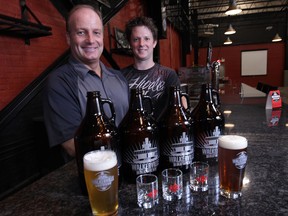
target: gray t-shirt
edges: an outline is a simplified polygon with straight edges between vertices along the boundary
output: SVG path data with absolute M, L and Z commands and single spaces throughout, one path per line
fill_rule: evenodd
M 168 102 L 169 90 L 170 86 L 180 86 L 180 81 L 176 72 L 172 69 L 161 65 L 156 62 L 152 68 L 145 70 L 138 70 L 133 67 L 133 65 L 128 66 L 128 67 L 121 70 L 124 75 L 128 81 L 130 89 L 135 88 L 142 88 L 143 92 L 143 95 L 147 95 L 147 96 L 151 97 L 154 110 L 154 116 L 156 120 L 166 106 Z M 149 107 L 146 108 L 149 109 Z
M 113 103 L 116 115 L 115 120 L 116 127 L 118 126 L 124 117 L 129 107 L 129 88 L 126 80 L 120 71 L 106 68 L 103 63 L 99 62 L 102 70 L 102 79 L 93 72 L 88 70 L 84 65 L 71 57 L 68 63 L 58 68 L 49 75 L 43 95 L 43 107 L 45 124 L 49 139 L 49 142 L 51 147 L 62 143 L 74 137 L 74 135 L 85 115 L 87 98 L 87 91 L 100 91 L 101 98 L 105 98 L 110 99 Z M 109 111 L 108 107 L 104 107 L 104 111 L 109 115 Z

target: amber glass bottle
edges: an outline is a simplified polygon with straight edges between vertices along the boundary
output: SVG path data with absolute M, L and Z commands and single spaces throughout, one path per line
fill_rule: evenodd
M 213 89 L 211 88 L 211 84 L 203 84 L 201 89 L 201 93 L 199 101 L 197 105 L 193 110 L 191 114 L 191 120 L 193 121 L 194 143 L 195 149 L 194 156 L 194 160 L 207 162 L 211 164 L 218 161 L 218 137 L 224 133 L 224 116 L 214 103 L 213 100 Z
M 186 109 L 182 106 L 181 97 L 185 97 L 188 102 L 189 100 L 188 95 L 180 92 L 180 86 L 171 86 L 169 90 L 169 103 L 166 110 L 163 113 L 159 121 L 160 133 L 160 165 L 161 169 L 174 167 L 180 169 L 184 172 L 189 172 L 189 166 L 192 162 L 194 158 L 194 140 L 192 127 L 192 123 L 189 122 L 189 118 L 187 115 Z
M 87 92 L 87 100 L 86 113 L 74 137 L 76 156 L 78 171 L 79 179 L 81 188 L 84 194 L 88 194 L 87 193 L 84 176 L 83 161 L 83 156 L 88 152 L 94 150 L 98 150 L 111 149 L 115 151 L 117 155 L 118 165 L 119 169 L 121 165 L 120 150 L 120 137 L 114 122 L 115 118 L 115 113 L 114 109 L 113 104 L 110 100 L 106 99 L 101 99 L 100 92 L 96 91 L 92 92 Z M 104 103 L 108 104 L 111 112 L 111 117 L 107 117 L 104 112 L 103 107 Z
M 143 109 L 143 103 L 145 99 L 151 100 L 148 96 L 144 97 L 141 89 L 131 89 L 131 93 L 129 109 L 126 115 L 120 125 L 119 129 L 121 133 L 122 165 L 122 171 L 123 177 L 127 182 L 134 183 L 137 176 L 141 174 L 148 173 L 155 173 L 158 171 L 159 159 L 159 141 L 158 130 L 156 124 L 147 112 Z

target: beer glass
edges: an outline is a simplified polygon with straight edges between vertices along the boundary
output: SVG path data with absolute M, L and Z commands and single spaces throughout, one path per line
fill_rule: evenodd
M 219 170 L 220 190 L 220 194 L 226 197 L 235 199 L 239 198 L 242 194 L 241 192 L 247 159 L 247 149 L 248 143 L 246 138 L 241 136 L 235 135 L 225 135 L 219 137 L 218 142 L 218 162 Z
M 113 215 L 117 214 L 118 210 L 118 178 L 117 157 L 114 151 L 108 150 L 97 150 L 86 153 L 83 158 L 84 170 L 85 180 L 88 193 L 89 197 L 90 204 L 92 211 L 93 215 Z

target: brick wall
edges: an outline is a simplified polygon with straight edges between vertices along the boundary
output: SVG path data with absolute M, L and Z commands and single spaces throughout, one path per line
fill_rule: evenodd
M 27 5 L 44 25 L 52 27 L 52 36 L 36 38 L 30 41 L 31 45 L 25 45 L 24 40 L 20 38 L 13 38 L 0 35 L 0 111 L 10 102 L 43 71 L 67 49 L 65 34 L 65 22 L 63 18 L 54 7 L 49 0 L 30 0 L 26 1 Z M 116 47 L 116 41 L 109 36 L 109 30 L 111 35 L 115 36 L 114 27 L 124 30 L 126 22 L 133 17 L 146 14 L 145 1 L 139 0 L 130 0 L 105 26 L 104 39 L 105 47 L 108 51 Z M 180 66 L 180 38 L 177 32 L 170 26 L 168 26 L 167 35 L 167 39 L 160 40 L 160 63 L 166 66 L 173 68 L 177 70 Z M 9 0 L 11 1 L 0 0 L 0 4 L 5 1 L 6 7 L 0 7 L 0 13 L 9 16 L 17 18 L 21 18 L 19 0 Z M 113 52 L 112 56 L 117 63 L 121 68 L 125 67 L 133 63 L 133 59 L 131 56 L 115 54 Z M 108 64 L 104 58 L 100 58 L 104 63 Z M 35 20 L 31 19 L 31 22 Z
M 24 39 L 11 37 L 0 35 L 0 110 L 6 106 L 13 99 L 30 83 L 55 60 L 68 48 L 66 44 L 65 33 L 65 23 L 62 17 L 50 2 L 49 0 L 30 0 L 25 2 L 27 5 L 41 22 L 44 25 L 52 27 L 52 36 L 35 38 L 30 40 L 30 45 L 25 44 Z M 5 7 L 0 7 L 0 13 L 4 15 L 16 18 L 20 18 L 21 16 L 19 0 L 8 0 L 10 1 L 0 0 L 1 4 L 5 3 Z M 35 23 L 37 22 L 29 15 L 29 21 Z
M 105 25 L 105 46 L 108 50 L 112 49 L 116 47 L 116 41 L 110 37 L 111 43 L 109 43 L 109 37 L 108 39 L 109 31 L 115 37 L 114 27 L 116 27 L 124 31 L 125 29 L 125 25 L 128 21 L 130 19 L 137 16 L 147 15 L 146 9 L 147 10 L 146 6 L 144 1 L 139 0 L 130 0 L 125 6 L 125 7 L 120 10 L 109 22 L 109 23 Z M 159 58 L 160 56 L 160 64 L 170 67 L 176 70 L 180 67 L 180 62 L 181 64 L 180 57 L 181 56 L 180 49 L 180 38 L 179 34 L 168 21 L 167 32 L 167 39 L 162 39 L 159 41 L 160 49 Z M 133 63 L 133 58 L 126 55 L 112 54 L 112 56 L 121 68 L 125 67 Z M 106 61 L 103 59 L 104 63 Z
M 174 29 L 172 25 L 168 22 L 167 31 L 167 39 L 162 39 L 159 41 L 160 45 L 160 63 L 171 68 L 172 68 L 177 71 L 181 65 L 181 43 L 180 34 Z
M 68 48 L 66 44 L 65 33 L 65 22 L 63 18 L 54 7 L 49 0 L 29 0 L 27 5 L 44 25 L 52 27 L 52 36 L 36 38 L 30 40 L 30 45 L 26 45 L 23 39 L 19 38 L 14 38 L 0 35 L 0 111 L 11 101 L 30 83 L 56 59 Z M 234 83 L 239 83 L 243 82 L 256 87 L 258 80 L 272 85 L 279 86 L 283 85 L 284 51 L 284 43 L 271 43 L 267 44 L 261 44 L 237 46 L 213 47 L 213 60 L 225 58 L 225 75 L 232 79 Z M 116 42 L 113 38 L 109 37 L 109 30 L 111 35 L 115 36 L 114 27 L 124 30 L 126 22 L 133 17 L 146 14 L 145 1 L 137 0 L 130 0 L 105 26 L 105 38 L 104 36 L 105 48 L 109 50 L 116 47 Z M 268 58 L 267 75 L 263 76 L 245 77 L 241 77 L 240 72 L 240 62 L 241 50 L 256 50 L 259 49 L 268 49 Z M 176 70 L 181 66 L 181 41 L 178 32 L 168 22 L 167 39 L 159 40 L 160 50 L 160 63 Z M 18 0 L 5 1 L 6 7 L 0 7 L 0 13 L 9 16 L 16 18 L 20 18 L 21 14 Z M 130 56 L 111 53 L 113 58 L 121 68 L 133 63 L 133 58 Z M 207 49 L 199 49 L 199 65 L 206 65 L 206 55 Z M 193 49 L 190 55 L 186 55 L 187 66 L 193 65 Z M 102 58 L 103 62 L 107 64 L 106 60 Z M 31 16 L 30 21 L 35 22 Z M 0 0 L 2 4 L 5 0 Z

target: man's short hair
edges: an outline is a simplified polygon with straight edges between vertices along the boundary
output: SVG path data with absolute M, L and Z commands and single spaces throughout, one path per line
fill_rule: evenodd
M 92 10 L 99 16 L 101 21 L 102 21 L 102 26 L 103 24 L 102 15 L 99 9 L 96 7 L 92 5 L 88 4 L 77 4 L 79 5 L 75 5 L 70 11 L 66 19 L 66 31 L 69 32 L 70 28 L 69 24 L 70 18 L 74 12 L 78 10 L 79 9 L 84 8 L 88 8 Z

